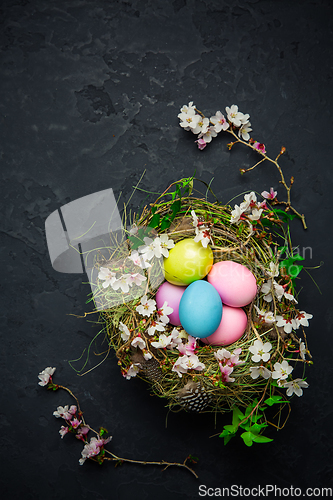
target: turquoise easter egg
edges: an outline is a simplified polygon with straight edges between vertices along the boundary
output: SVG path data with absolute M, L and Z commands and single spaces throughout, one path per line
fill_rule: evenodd
M 213 334 L 220 324 L 222 316 L 222 302 L 219 293 L 211 284 L 204 280 L 199 280 L 190 284 L 185 290 L 181 298 L 179 305 L 179 318 L 182 326 L 188 334 L 194 337 L 204 338 Z

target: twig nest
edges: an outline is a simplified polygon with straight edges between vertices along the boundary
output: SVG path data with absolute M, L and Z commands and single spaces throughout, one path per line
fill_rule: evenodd
M 306 387 L 304 379 L 292 379 L 292 361 L 298 361 L 297 366 L 306 366 L 308 353 L 304 327 L 311 316 L 297 309 L 292 278 L 280 270 L 281 242 L 274 242 L 265 225 L 252 225 L 250 220 L 232 222 L 231 208 L 198 198 L 183 197 L 175 209 L 175 201 L 154 204 L 149 212 L 146 208 L 137 221 L 137 227 L 143 227 L 141 242 L 133 250 L 143 257 L 146 265 L 137 270 L 146 278 L 144 293 L 139 299 L 133 294 L 133 300 L 103 312 L 110 344 L 116 352 L 123 376 L 128 379 L 137 376 L 148 382 L 153 393 L 165 399 L 170 410 L 180 408 L 195 411 L 224 412 L 234 408 L 252 408 L 255 413 L 267 399 L 277 402 L 286 398 L 283 388 L 287 388 L 287 395 L 297 391 L 297 380 Z M 149 229 L 152 224 L 157 235 L 156 239 L 145 240 L 145 228 Z

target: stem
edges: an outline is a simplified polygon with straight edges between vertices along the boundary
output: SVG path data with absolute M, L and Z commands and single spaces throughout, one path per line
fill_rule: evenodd
M 163 460 L 161 461 L 147 461 L 135 460 L 126 458 L 122 458 L 115 455 L 107 450 L 104 450 L 109 454 L 110 454 L 112 458 L 106 457 L 105 458 L 106 460 L 113 461 L 125 462 L 130 463 L 146 465 L 152 465 L 165 466 L 163 470 L 165 470 L 169 467 L 171 466 L 175 466 L 185 468 L 189 471 L 197 478 L 198 478 L 198 476 L 186 463 L 189 458 L 189 457 L 186 458 L 183 463 L 169 462 Z
M 300 214 L 291 204 L 291 198 L 290 193 L 293 182 L 293 178 L 289 186 L 288 186 L 285 180 L 283 172 L 277 160 L 278 160 L 282 153 L 280 152 L 276 159 L 274 160 L 269 157 L 264 153 L 261 153 L 263 158 L 253 166 L 247 169 L 244 169 L 243 172 L 247 172 L 252 170 L 260 164 L 266 160 L 274 164 L 278 170 L 281 178 L 280 182 L 285 188 L 287 192 L 287 201 L 278 202 L 286 206 L 286 210 L 290 210 L 301 219 L 304 229 L 307 229 L 307 227 L 304 214 Z M 248 147 L 254 151 L 258 152 L 256 148 L 249 143 L 239 138 L 232 129 L 228 129 L 225 131 L 234 136 L 236 139 L 235 143 L 240 143 Z
M 190 472 L 198 479 L 198 476 L 191 467 L 187 466 L 187 461 L 192 457 L 188 456 L 183 463 L 171 462 L 163 461 L 149 461 L 137 460 L 119 457 L 108 450 L 104 449 L 111 457 L 105 457 L 106 460 L 118 462 L 124 462 L 137 464 L 148 465 L 155 465 L 164 466 L 164 470 L 171 466 L 175 466 L 187 469 Z M 99 432 L 98 432 L 87 424 L 86 423 L 83 416 L 83 412 L 81 410 L 79 402 L 77 398 L 70 389 L 62 385 L 57 385 L 57 389 L 62 389 L 69 393 L 77 403 L 77 407 L 82 419 L 82 423 L 98 436 L 100 436 Z M 92 460 L 97 461 L 94 457 L 90 457 Z

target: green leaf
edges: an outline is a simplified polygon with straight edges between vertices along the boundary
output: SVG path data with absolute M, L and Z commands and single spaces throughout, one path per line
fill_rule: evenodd
M 273 209 L 273 212 L 285 222 L 290 221 L 297 217 L 297 218 L 299 217 L 298 215 L 287 212 L 281 209 Z
M 154 228 L 158 227 L 160 222 L 160 214 L 154 214 L 150 222 L 150 226 Z
M 257 443 L 265 443 L 273 441 L 273 439 L 260 435 L 258 435 L 253 437 L 253 441 Z
M 253 434 L 249 431 L 248 431 L 241 434 L 241 437 L 246 445 L 247 446 L 252 446 L 253 442 Z
M 267 405 L 271 406 L 273 405 L 281 402 L 282 396 L 277 395 L 273 395 L 264 401 Z
M 178 199 L 176 201 L 175 200 L 171 206 L 172 213 L 171 217 L 171 221 L 172 221 L 180 210 L 181 206 L 181 201 L 182 200 Z
M 167 215 L 162 219 L 161 226 L 161 231 L 163 231 L 168 228 L 169 228 L 171 224 L 171 220 L 169 216 Z
M 280 268 L 286 268 L 287 274 L 291 276 L 292 279 L 296 278 L 300 272 L 303 268 L 303 265 L 295 264 L 296 263 L 294 262 L 306 260 L 301 255 L 297 254 L 293 256 L 291 256 L 287 259 L 282 260 L 280 263 Z
M 273 225 L 272 221 L 269 220 L 265 218 L 262 218 L 261 221 L 260 221 L 263 226 L 269 226 L 269 227 L 273 226 Z

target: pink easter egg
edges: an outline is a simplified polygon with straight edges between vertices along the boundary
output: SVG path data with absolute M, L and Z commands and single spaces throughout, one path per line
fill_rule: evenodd
M 245 266 L 233 261 L 221 261 L 214 264 L 207 277 L 209 283 L 211 283 L 219 293 L 223 303 L 224 304 L 234 307 L 242 307 L 250 303 L 257 294 L 257 288 L 256 279 L 252 272 Z
M 219 326 L 215 332 L 211 335 L 205 338 L 200 339 L 205 343 L 220 346 L 224 346 L 229 345 L 235 342 L 241 338 L 245 331 L 247 324 L 247 316 L 243 309 L 239 308 L 231 307 L 223 304 L 223 312 L 221 321 Z
M 159 287 L 155 297 L 157 306 L 158 309 L 162 307 L 165 301 L 172 309 L 173 307 L 173 311 L 168 317 L 171 324 L 175 326 L 180 326 L 181 324 L 179 317 L 179 304 L 182 296 L 187 286 L 182 286 L 174 285 L 166 281 Z

